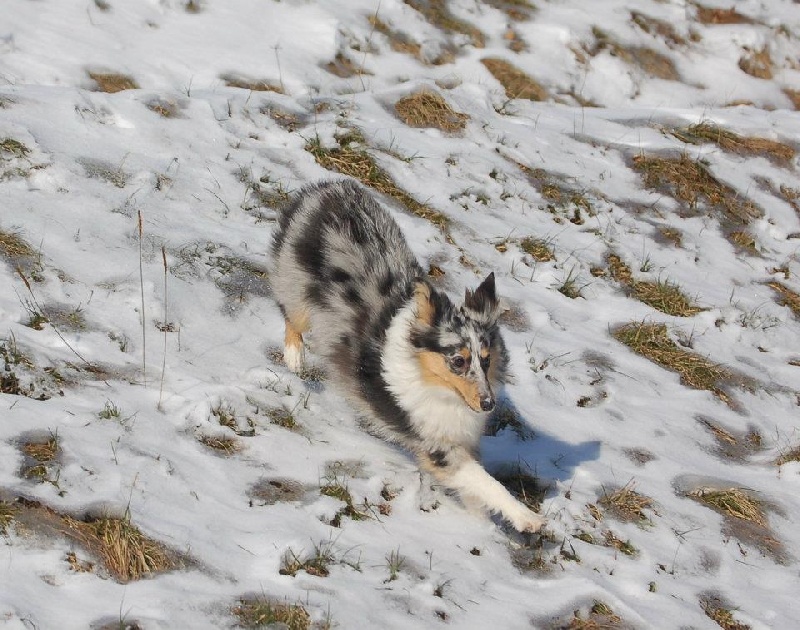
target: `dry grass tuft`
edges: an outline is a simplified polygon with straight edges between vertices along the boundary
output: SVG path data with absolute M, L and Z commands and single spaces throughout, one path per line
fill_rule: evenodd
M 30 153 L 30 149 L 23 143 L 13 138 L 7 137 L 0 140 L 0 156 L 6 154 L 12 158 L 26 158 Z
M 327 577 L 330 573 L 329 566 L 334 563 L 336 559 L 333 553 L 333 544 L 329 541 L 315 545 L 314 550 L 301 559 L 290 547 L 285 553 L 279 571 L 280 575 L 287 575 L 294 576 L 301 570 L 311 575 L 319 577 Z
M 782 283 L 775 281 L 767 283 L 767 285 L 780 295 L 780 304 L 789 307 L 796 317 L 800 318 L 800 295 L 790 289 Z
M 546 101 L 549 97 L 548 92 L 542 85 L 512 64 L 501 58 L 481 58 L 481 62 L 494 77 L 503 87 L 508 99 L 526 99 L 534 101 Z
M 538 262 L 547 262 L 555 260 L 555 255 L 553 250 L 547 241 L 531 237 L 527 237 L 521 240 L 518 247 Z
M 794 158 L 796 150 L 787 144 L 772 140 L 754 137 L 744 137 L 723 128 L 711 122 L 702 122 L 683 129 L 672 130 L 673 135 L 683 142 L 694 144 L 700 144 L 708 142 L 714 143 L 724 150 L 741 155 L 750 155 L 767 157 L 779 162 L 788 162 Z
M 240 451 L 242 447 L 238 441 L 233 437 L 222 435 L 201 435 L 198 439 L 202 444 L 209 448 L 219 452 L 227 457 Z
M 232 610 L 233 614 L 238 618 L 238 625 L 245 628 L 279 627 L 288 630 L 306 630 L 311 627 L 311 617 L 304 607 L 298 604 L 292 604 L 282 603 L 273 599 L 261 597 L 242 598 Z
M 632 322 L 616 329 L 613 333 L 614 337 L 637 353 L 665 368 L 675 371 L 680 375 L 682 384 L 697 389 L 710 391 L 727 402 L 728 397 L 721 389 L 721 384 L 732 376 L 728 370 L 706 358 L 678 347 L 669 337 L 666 325 L 641 322 Z
M 738 12 L 735 8 L 725 9 L 705 7 L 698 4 L 696 7 L 696 18 L 698 22 L 708 25 L 750 24 L 753 23 L 752 19 Z
M 67 528 L 69 536 L 77 540 L 85 546 L 87 550 L 101 558 L 105 566 L 115 579 L 123 583 L 138 579 L 152 573 L 170 570 L 177 567 L 177 561 L 164 546 L 146 536 L 127 519 L 111 518 L 101 518 L 89 521 L 80 521 L 68 516 L 62 516 L 63 525 Z
M 423 91 L 401 98 L 395 105 L 395 110 L 400 119 L 409 126 L 426 128 L 433 127 L 448 132 L 455 132 L 464 129 L 469 116 L 453 110 L 447 102 L 438 93 L 430 91 Z
M 389 41 L 390 46 L 394 51 L 410 55 L 423 62 L 421 54 L 421 46 L 406 34 L 393 29 L 375 15 L 369 16 L 369 21 L 375 31 L 385 36 Z
M 700 597 L 700 605 L 704 613 L 712 620 L 724 630 L 750 630 L 750 626 L 746 624 L 736 621 L 729 606 L 722 601 L 717 595 L 706 594 Z
M 477 27 L 453 15 L 448 8 L 447 0 L 404 0 L 405 4 L 420 12 L 427 21 L 446 33 L 454 33 L 466 35 L 474 47 L 483 48 L 485 44 L 485 36 Z
M 482 0 L 486 4 L 504 12 L 512 21 L 524 21 L 530 19 L 536 10 L 536 7 L 528 0 Z
M 350 78 L 354 76 L 368 75 L 373 74 L 354 62 L 342 52 L 337 52 L 333 60 L 323 66 L 326 71 L 340 78 Z
M 381 193 L 389 196 L 401 203 L 409 212 L 432 223 L 446 234 L 449 221 L 445 215 L 417 201 L 398 186 L 363 147 L 365 142 L 360 133 L 352 131 L 337 138 L 339 147 L 325 148 L 318 136 L 309 141 L 305 147 L 322 167 L 354 178 Z
M 126 75 L 115 73 L 94 72 L 90 71 L 87 75 L 96 83 L 98 91 L 109 93 L 114 93 L 127 90 L 135 89 L 139 89 L 139 86 L 134 79 Z
M 595 600 L 590 607 L 581 609 L 576 609 L 571 618 L 559 620 L 552 624 L 546 627 L 550 630 L 607 630 L 627 628 L 628 626 L 619 615 L 615 614 L 609 606 L 601 601 Z
M 800 462 L 800 445 L 797 445 L 781 453 L 779 457 L 776 460 L 775 465 L 782 466 L 790 462 Z
M 700 488 L 691 492 L 689 496 L 725 515 L 749 522 L 763 527 L 767 527 L 767 520 L 761 503 L 739 488 L 732 488 L 721 490 L 717 490 L 709 488 Z
M 35 255 L 35 251 L 19 234 L 11 232 L 7 232 L 0 230 L 0 255 L 12 262 L 17 259 L 24 258 L 33 258 Z
M 653 500 L 646 496 L 633 490 L 635 485 L 632 481 L 609 494 L 604 490 L 603 496 L 599 499 L 598 504 L 607 509 L 611 515 L 624 521 L 639 522 L 645 522 L 649 520 L 643 511 L 646 509 L 651 509 L 653 505 Z
M 607 256 L 607 260 L 611 276 L 626 287 L 631 295 L 640 301 L 668 315 L 683 317 L 688 317 L 706 310 L 694 304 L 681 290 L 679 286 L 671 282 L 659 280 L 655 282 L 643 281 L 636 281 L 633 277 L 631 270 L 621 259 L 618 255 L 612 253 Z
M 533 511 L 538 512 L 543 501 L 549 489 L 549 486 L 543 485 L 539 478 L 525 469 L 519 464 L 501 468 L 492 474 L 493 476 L 527 507 Z
M 718 181 L 710 172 L 703 162 L 691 159 L 684 154 L 677 158 L 640 155 L 633 157 L 633 167 L 643 175 L 645 187 L 661 193 L 665 193 L 682 202 L 690 212 L 696 212 L 701 205 L 705 205 L 709 211 L 716 213 L 725 225 L 738 227 L 749 224 L 751 220 L 763 217 L 763 211 L 751 201 L 744 199 L 734 190 Z
M 27 459 L 27 463 L 22 467 L 21 472 L 22 476 L 31 479 L 36 479 L 42 482 L 47 481 L 51 481 L 49 464 L 55 460 L 60 451 L 59 441 L 56 435 L 52 435 L 48 438 L 43 440 L 33 440 L 24 442 L 20 444 L 20 451 Z
M 769 50 L 766 46 L 759 50 L 749 50 L 745 55 L 741 57 L 738 64 L 740 69 L 747 74 L 760 79 L 769 80 L 773 80 L 773 63 Z
M 616 40 L 608 33 L 594 26 L 592 32 L 595 39 L 594 44 L 588 52 L 593 56 L 604 50 L 608 50 L 611 55 L 620 59 L 626 63 L 639 69 L 652 77 L 672 81 L 680 81 L 681 78 L 673 62 L 670 58 L 651 48 L 643 46 L 627 46 Z
M 795 110 L 800 110 L 800 90 L 794 90 L 786 87 L 783 91 L 786 96 L 790 99 Z
M 160 98 L 156 98 L 149 101 L 145 104 L 147 108 L 163 118 L 171 119 L 180 117 L 181 109 L 175 101 Z
M 14 519 L 15 511 L 14 505 L 8 502 L 0 500 L 0 534 L 4 535 L 6 534 L 11 523 Z
M 284 90 L 281 86 L 268 80 L 257 80 L 249 79 L 239 75 L 228 73 L 220 76 L 220 78 L 227 87 L 237 88 L 260 92 L 274 92 L 283 94 Z
M 679 46 L 684 45 L 688 42 L 684 37 L 679 34 L 673 25 L 669 22 L 652 17 L 636 11 L 631 11 L 631 21 L 645 32 L 656 37 L 661 37 L 669 46 Z

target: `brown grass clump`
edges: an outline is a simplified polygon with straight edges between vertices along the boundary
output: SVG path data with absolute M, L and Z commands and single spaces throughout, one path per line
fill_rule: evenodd
M 754 137 L 743 137 L 710 122 L 702 122 L 683 129 L 672 130 L 672 134 L 681 141 L 693 144 L 701 144 L 707 142 L 714 143 L 724 150 L 741 155 L 751 155 L 767 157 L 779 162 L 788 162 L 795 157 L 795 151 L 791 146 L 777 141 Z
M 518 247 L 538 262 L 547 262 L 555 260 L 555 255 L 553 250 L 547 241 L 531 237 L 527 237 L 521 240 Z
M 608 50 L 613 55 L 628 64 L 637 67 L 652 77 L 679 82 L 681 78 L 674 64 L 670 58 L 651 48 L 642 46 L 626 46 L 601 29 L 593 27 L 592 31 L 595 41 L 589 53 L 593 56 L 604 50 Z
M 604 495 L 599 499 L 598 504 L 608 510 L 612 515 L 624 521 L 641 522 L 645 522 L 649 520 L 643 510 L 652 508 L 653 504 L 652 499 L 633 490 L 635 484 L 630 482 L 609 494 L 604 489 Z
M 671 282 L 659 280 L 655 282 L 643 281 L 637 281 L 633 278 L 631 270 L 621 259 L 618 255 L 612 253 L 607 256 L 607 260 L 611 276 L 626 287 L 631 295 L 640 301 L 666 314 L 674 316 L 689 317 L 705 310 L 694 304 L 681 290 L 679 286 Z
M 700 597 L 700 605 L 704 613 L 712 620 L 724 630 L 750 630 L 750 626 L 746 624 L 736 621 L 728 605 L 723 602 L 717 595 L 706 594 Z
M 228 73 L 220 76 L 220 79 L 229 87 L 244 89 L 252 91 L 265 92 L 265 91 L 283 94 L 284 90 L 281 86 L 267 80 L 257 80 L 249 79 L 239 75 Z
M 760 79 L 770 80 L 773 79 L 773 63 L 767 46 L 759 50 L 750 50 L 740 59 L 738 64 L 740 69 L 747 74 Z
M 548 99 L 549 95 L 547 91 L 542 85 L 512 64 L 502 59 L 489 57 L 481 59 L 481 62 L 494 77 L 504 88 L 507 98 L 512 99 L 526 99 L 534 101 L 544 101 Z
M 233 614 L 238 618 L 238 625 L 245 628 L 260 628 L 278 626 L 287 630 L 306 630 L 311 627 L 311 619 L 309 614 L 302 605 L 282 603 L 270 598 L 260 597 L 242 598 L 232 610 Z
M 164 118 L 176 118 L 180 117 L 180 107 L 176 102 L 159 98 L 155 98 L 144 105 L 150 110 Z
M 393 29 L 375 15 L 369 16 L 369 21 L 375 31 L 385 36 L 389 41 L 390 46 L 394 51 L 410 55 L 421 61 L 422 61 L 421 50 L 421 46 L 409 36 L 399 31 Z
M 645 32 L 654 36 L 660 37 L 671 46 L 683 45 L 687 43 L 686 39 L 678 33 L 673 25 L 669 22 L 652 17 L 636 11 L 631 11 L 631 20 L 640 28 Z
M 704 7 L 698 4 L 696 7 L 696 17 L 699 23 L 710 25 L 735 24 L 747 24 L 754 23 L 752 19 L 739 13 L 735 8 L 725 9 Z
M 718 490 L 707 488 L 700 488 L 691 492 L 689 496 L 712 508 L 718 512 L 731 517 L 753 523 L 762 527 L 767 527 L 767 520 L 760 502 L 754 499 L 741 489 L 733 488 Z
M 23 239 L 17 233 L 7 232 L 0 230 L 0 255 L 10 261 L 21 258 L 34 258 L 35 252 L 31 246 Z
M 633 157 L 633 168 L 643 174 L 645 186 L 652 190 L 668 194 L 677 200 L 685 203 L 690 211 L 696 211 L 701 204 L 705 204 L 709 210 L 718 213 L 723 221 L 734 226 L 746 225 L 753 219 L 763 217 L 763 211 L 751 201 L 744 199 L 734 190 L 718 181 L 710 172 L 703 162 L 691 159 L 684 154 L 677 158 L 640 155 Z
M 6 534 L 11 523 L 14 519 L 15 509 L 12 503 L 0 500 L 0 534 L 4 535 Z
M 447 233 L 448 219 L 445 215 L 417 201 L 398 186 L 384 170 L 380 168 L 370 154 L 361 145 L 365 142 L 359 132 L 351 132 L 337 138 L 339 147 L 327 148 L 322 146 L 321 140 L 317 137 L 309 141 L 305 147 L 322 167 L 354 178 L 366 185 L 397 200 L 411 213 L 432 223 L 442 231 Z
M 446 0 L 404 0 L 405 3 L 422 14 L 427 21 L 446 33 L 456 33 L 468 36 L 471 44 L 477 48 L 483 48 L 485 44 L 485 36 L 477 27 L 454 16 L 448 9 Z
M 229 456 L 234 454 L 241 450 L 241 446 L 235 438 L 222 435 L 201 435 L 198 439 L 202 444 L 209 448 L 219 452 L 225 456 Z
M 783 91 L 786 96 L 790 99 L 795 110 L 800 110 L 800 90 L 794 90 L 786 87 Z
M 338 52 L 332 61 L 323 66 L 328 72 L 340 78 L 349 78 L 355 76 L 366 75 L 370 75 L 371 73 L 355 63 L 348 57 L 341 52 Z
M 139 86 L 134 79 L 126 75 L 115 73 L 94 72 L 90 71 L 88 75 L 97 85 L 97 90 L 103 92 L 110 93 L 114 93 L 126 90 L 139 89 Z
M 727 402 L 728 398 L 721 389 L 721 383 L 731 377 L 730 372 L 723 367 L 697 354 L 681 349 L 669 337 L 666 325 L 641 322 L 633 322 L 617 328 L 613 333 L 614 337 L 637 353 L 665 368 L 678 372 L 682 384 L 697 389 L 710 391 Z
M 26 456 L 31 463 L 23 466 L 21 473 L 25 478 L 33 478 L 43 481 L 47 481 L 49 476 L 50 471 L 47 465 L 55 460 L 60 451 L 59 441 L 56 435 L 52 435 L 48 438 L 43 440 L 34 440 L 23 442 L 20 446 L 21 453 Z
M 62 521 L 67 530 L 68 535 L 83 544 L 88 550 L 101 558 L 105 566 L 115 579 L 123 583 L 138 579 L 152 573 L 175 569 L 178 563 L 164 546 L 147 537 L 127 519 L 111 518 L 101 518 L 89 521 L 80 521 L 67 516 L 62 516 Z
M 590 608 L 586 612 L 585 606 L 583 613 L 580 608 L 575 610 L 571 618 L 564 620 L 559 620 L 548 626 L 549 630 L 601 630 L 605 629 L 609 630 L 627 628 L 628 626 L 619 615 L 616 614 L 608 605 L 601 601 L 595 600 Z
M 796 317 L 800 318 L 800 294 L 796 293 L 780 282 L 773 281 L 766 284 L 781 296 L 780 304 L 789 307 Z
M 542 484 L 539 478 L 526 471 L 521 465 L 517 464 L 502 468 L 492 474 L 493 476 L 527 507 L 533 511 L 538 512 L 549 488 L 548 486 Z
M 790 462 L 800 462 L 800 444 L 784 452 L 782 452 L 775 462 L 777 466 L 782 466 Z
M 395 111 L 404 123 L 413 127 L 433 127 L 448 132 L 455 132 L 464 129 L 469 116 L 453 110 L 447 102 L 438 93 L 430 91 L 423 91 L 401 98 L 395 105 Z
M 485 4 L 493 7 L 506 13 L 510 20 L 517 21 L 522 21 L 530 19 L 537 8 L 528 0 L 483 0 Z

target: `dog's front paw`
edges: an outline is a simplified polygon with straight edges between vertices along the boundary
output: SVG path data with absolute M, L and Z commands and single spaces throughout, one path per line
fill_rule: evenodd
M 522 533 L 537 533 L 547 522 L 545 518 L 521 506 L 520 513 L 508 517 L 509 523 L 518 531 Z

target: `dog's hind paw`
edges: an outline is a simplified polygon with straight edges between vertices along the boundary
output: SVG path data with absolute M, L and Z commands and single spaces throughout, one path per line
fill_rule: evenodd
M 298 374 L 302 372 L 304 367 L 304 350 L 302 346 L 286 345 L 284 351 L 284 362 L 287 368 L 294 373 Z

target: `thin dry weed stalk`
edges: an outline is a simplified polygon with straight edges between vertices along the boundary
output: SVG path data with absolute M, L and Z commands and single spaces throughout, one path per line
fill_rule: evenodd
M 143 221 L 141 211 L 137 209 L 138 247 L 139 245 L 139 276 L 140 280 L 141 310 L 142 342 L 142 382 L 144 387 L 147 387 L 146 372 L 146 322 L 145 297 L 143 275 Z
M 165 246 L 163 244 L 161 248 L 164 276 L 164 323 L 163 330 L 164 340 L 162 364 L 159 397 L 157 407 L 160 411 L 162 407 L 162 401 L 165 376 L 167 349 L 167 334 L 170 328 L 168 317 L 168 296 L 167 289 L 168 269 Z
M 549 96 L 548 92 L 540 83 L 506 60 L 498 58 L 489 57 L 481 59 L 481 62 L 502 86 L 508 99 L 526 99 L 534 101 L 543 101 L 548 100 Z
M 463 130 L 469 117 L 465 114 L 455 111 L 439 93 L 427 90 L 409 95 L 398 100 L 395 106 L 395 110 L 402 121 L 406 124 L 413 127 L 436 128 L 450 133 Z

